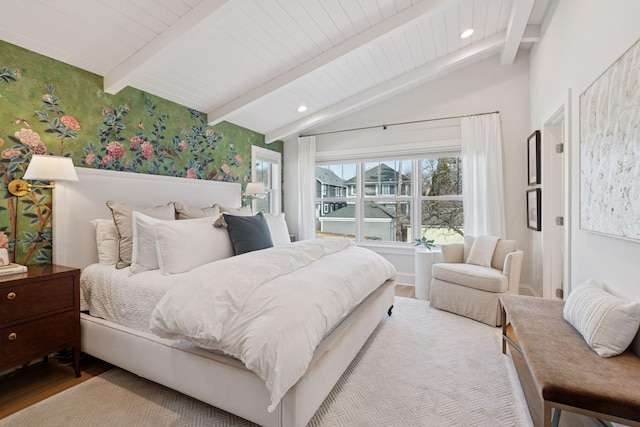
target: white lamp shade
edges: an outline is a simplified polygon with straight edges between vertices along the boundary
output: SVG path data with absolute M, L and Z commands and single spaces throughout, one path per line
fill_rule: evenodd
M 31 160 L 22 179 L 29 180 L 60 181 L 66 180 L 69 181 L 78 181 L 78 177 L 71 158 L 67 157 L 44 155 L 39 155 L 33 154 Z
M 245 194 L 250 195 L 265 194 L 265 188 L 263 183 L 261 182 L 249 182 L 246 187 Z

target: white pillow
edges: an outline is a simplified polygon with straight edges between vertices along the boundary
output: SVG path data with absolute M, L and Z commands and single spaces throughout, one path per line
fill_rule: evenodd
M 494 236 L 478 236 L 473 240 L 473 244 L 469 252 L 466 263 L 471 264 L 488 267 L 491 267 L 492 258 L 499 238 Z
M 274 247 L 285 245 L 291 243 L 291 241 L 289 233 L 285 219 L 285 214 L 281 213 L 276 215 L 267 213 L 263 215 L 266 220 L 271 235 L 272 241 Z
M 566 301 L 563 312 L 564 317 L 583 337 L 588 345 L 601 357 L 608 357 L 615 356 L 625 351 L 634 338 L 640 326 L 640 303 L 633 301 L 628 301 L 609 294 L 604 290 L 593 280 L 588 280 L 587 282 L 575 288 L 570 294 Z
M 150 270 L 155 270 L 159 269 L 158 258 L 157 254 L 155 225 L 160 222 L 173 221 L 175 220 L 163 220 L 154 218 L 137 211 L 132 211 L 132 233 L 133 231 L 132 261 L 130 267 L 130 272 L 135 274 Z
M 214 203 L 211 207 L 197 208 L 191 207 L 178 202 L 174 202 L 174 204 L 178 220 L 192 219 L 212 216 L 216 216 L 220 215 L 220 210 L 218 205 Z
M 113 219 L 95 219 L 89 222 L 94 226 L 96 233 L 96 239 L 99 264 L 115 265 L 118 261 L 118 251 L 117 247 L 118 241 L 118 234 L 116 226 Z
M 230 215 L 241 216 L 253 216 L 252 208 L 250 205 L 246 205 L 238 208 L 219 207 L 221 213 L 226 213 Z
M 217 216 L 193 220 L 187 220 L 159 223 L 155 225 L 158 258 L 158 262 L 161 273 L 166 275 L 186 272 L 207 263 L 233 256 L 234 250 L 226 229 L 213 227 L 213 223 L 217 220 Z

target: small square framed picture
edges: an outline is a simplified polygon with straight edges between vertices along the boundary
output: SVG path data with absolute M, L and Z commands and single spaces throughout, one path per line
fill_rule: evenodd
M 528 184 L 533 185 L 540 184 L 540 171 L 541 167 L 540 158 L 541 151 L 540 144 L 540 132 L 541 131 L 537 130 L 531 134 L 527 140 L 528 144 Z
M 541 191 L 538 187 L 538 189 L 527 190 L 527 227 L 534 230 L 539 231 L 541 230 Z

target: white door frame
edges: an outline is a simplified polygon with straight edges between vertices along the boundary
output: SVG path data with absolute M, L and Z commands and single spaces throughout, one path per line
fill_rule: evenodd
M 562 280 L 562 286 L 564 297 L 568 296 L 570 289 L 570 247 L 571 243 L 570 180 L 570 145 L 571 89 L 567 93 L 566 102 L 555 111 L 544 123 L 542 135 L 542 240 L 543 298 L 557 299 L 555 291 L 558 286 L 558 280 Z M 556 147 L 558 143 L 563 143 L 564 150 L 563 155 L 556 154 Z M 555 225 L 557 216 L 563 216 L 564 226 Z M 558 269 L 563 269 L 560 279 Z

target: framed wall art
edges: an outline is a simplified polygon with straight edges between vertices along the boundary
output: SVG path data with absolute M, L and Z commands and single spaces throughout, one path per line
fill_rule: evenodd
M 538 188 L 535 189 L 527 190 L 527 227 L 537 231 L 541 231 L 541 190 Z
M 541 131 L 537 130 L 529 136 L 527 140 L 528 148 L 527 152 L 528 154 L 528 185 L 535 185 L 540 184 L 540 177 L 541 169 L 540 156 L 541 152 L 540 143 L 540 132 Z
M 584 230 L 640 242 L 640 72 L 640 41 L 638 41 L 616 61 L 580 95 L 580 228 Z

